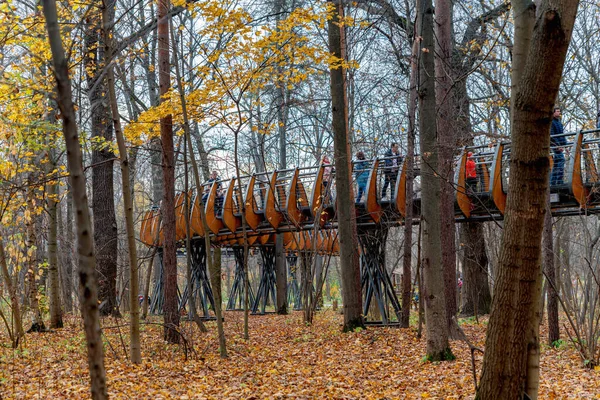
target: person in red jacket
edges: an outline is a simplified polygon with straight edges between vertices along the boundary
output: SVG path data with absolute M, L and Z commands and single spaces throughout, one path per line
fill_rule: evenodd
M 466 186 L 470 191 L 475 192 L 477 184 L 477 175 L 476 166 L 472 152 L 468 152 L 467 157 L 465 172 L 466 176 Z

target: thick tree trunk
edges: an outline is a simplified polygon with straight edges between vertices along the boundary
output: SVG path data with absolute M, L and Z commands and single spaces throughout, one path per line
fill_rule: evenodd
M 453 87 L 451 66 L 452 44 L 452 0 L 435 0 L 435 58 L 435 82 L 437 113 L 437 132 L 439 148 L 438 159 L 438 169 L 441 176 L 440 187 L 440 195 L 441 249 L 444 280 L 446 316 L 449 329 L 457 312 L 457 292 L 455 230 L 454 207 L 454 186 L 453 159 L 456 146 L 453 98 Z
M 161 206 L 163 233 L 163 257 L 164 317 L 164 338 L 170 343 L 179 343 L 180 338 L 177 329 L 180 319 L 178 311 L 177 276 L 177 266 L 175 232 L 175 209 L 174 204 L 175 182 L 175 167 L 172 116 L 169 115 L 160 119 L 161 142 L 162 148 L 162 166 L 164 190 Z M 158 52 L 159 74 L 159 87 L 161 96 L 165 95 L 170 90 L 169 29 L 169 22 L 168 11 L 170 7 L 170 0 L 160 0 L 158 6 Z
M 92 136 L 96 141 L 92 149 L 92 203 L 95 247 L 97 252 L 96 258 L 99 277 L 99 289 L 100 311 L 102 315 L 109 315 L 120 316 L 116 297 L 117 263 L 118 246 L 117 239 L 117 227 L 114 203 L 113 164 L 114 155 L 111 150 L 110 145 L 113 139 L 113 131 L 109 116 L 106 90 L 105 77 L 103 70 L 104 60 L 104 46 L 102 34 L 101 16 L 99 10 L 93 8 L 88 19 L 88 24 L 85 34 L 85 42 L 84 61 L 87 73 L 88 96 L 91 107 L 90 111 L 91 131 Z
M 343 297 L 344 322 L 343 331 L 349 331 L 357 327 L 365 327 L 362 315 L 362 299 L 359 261 L 357 249 L 358 245 L 355 217 L 354 195 L 352 187 L 352 181 L 351 154 L 348 127 L 348 114 L 345 79 L 345 68 L 330 69 L 330 79 L 332 103 L 332 125 L 334 137 L 334 152 L 336 172 L 335 177 L 337 192 L 337 214 L 340 250 L 341 278 Z M 345 44 L 344 27 L 336 22 L 343 17 L 343 8 L 341 0 L 331 1 L 334 7 L 333 17 L 328 23 L 329 50 L 337 59 L 345 60 Z
M 462 289 L 462 298 L 461 315 L 466 316 L 489 314 L 491 305 L 491 294 L 489 289 L 488 274 L 488 260 L 485 247 L 485 240 L 483 234 L 482 224 L 470 222 L 461 225 L 461 234 L 464 252 L 463 266 L 464 270 L 464 283 Z
M 539 372 L 536 361 L 539 357 L 539 320 L 542 276 L 541 271 L 541 242 L 548 183 L 549 161 L 549 134 L 552 111 L 560 83 L 566 53 L 570 40 L 578 4 L 576 0 L 559 0 L 553 1 L 543 0 L 528 49 L 524 48 L 519 35 L 530 36 L 523 26 L 533 26 L 535 11 L 534 4 L 527 1 L 513 3 L 515 18 L 515 45 L 514 54 L 520 54 L 526 59 L 519 61 L 518 68 L 513 66 L 513 81 L 516 85 L 512 98 L 512 140 L 509 185 L 505 223 L 503 232 L 491 314 L 487 335 L 481 382 L 477 395 L 479 399 L 515 399 L 523 397 L 523 391 L 531 398 L 537 398 L 537 376 Z
M 107 83 L 112 119 L 118 146 L 121 170 L 123 203 L 128 247 L 129 265 L 129 298 L 130 320 L 130 357 L 133 364 L 141 363 L 140 325 L 139 320 L 139 304 L 138 299 L 139 287 L 137 251 L 135 235 L 133 209 L 133 200 L 129 164 L 129 158 L 121 126 L 115 87 L 114 71 L 112 62 L 113 52 L 113 32 L 111 28 L 114 23 L 114 14 L 115 0 L 106 1 L 102 14 L 103 20 L 104 39 L 106 48 Z
M 97 284 L 94 250 L 94 244 L 92 238 L 92 229 L 87 197 L 85 177 L 82 164 L 82 155 L 78 136 L 67 61 L 64 54 L 57 17 L 56 5 L 54 0 L 42 1 L 53 61 L 55 77 L 57 82 L 58 104 L 63 120 L 63 132 L 65 140 L 70 177 L 73 194 L 73 200 L 76 210 L 76 220 L 78 243 L 78 273 L 80 281 L 81 307 L 87 344 L 88 362 L 91 384 L 91 395 L 94 400 L 108 399 L 104 365 L 103 348 L 99 319 Z
M 427 332 L 427 358 L 432 361 L 446 360 L 453 358 L 448 339 L 448 325 L 446 315 L 444 280 L 441 249 L 440 188 L 440 181 L 438 169 L 438 149 L 436 123 L 436 98 L 434 86 L 434 51 L 433 28 L 433 8 L 431 0 L 423 0 L 417 16 L 418 30 L 423 39 L 421 45 L 422 49 L 419 92 L 420 110 L 422 202 L 423 234 L 423 291 L 422 296 L 424 300 L 425 310 L 425 320 Z

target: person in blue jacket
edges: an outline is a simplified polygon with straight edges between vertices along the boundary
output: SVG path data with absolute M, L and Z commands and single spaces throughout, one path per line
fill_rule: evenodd
M 366 162 L 365 156 L 363 151 L 358 151 L 356 154 L 357 161 L 354 164 L 354 173 L 358 188 L 358 191 L 356 199 L 356 203 L 360 203 L 363 195 L 365 192 L 369 174 L 369 164 L 367 160 Z
M 566 138 L 562 136 L 564 133 L 564 129 L 560 119 L 561 117 L 561 108 L 555 107 L 553 113 L 553 118 L 550 131 L 551 143 L 551 148 L 553 152 L 553 166 L 551 174 L 551 186 L 556 185 L 561 185 L 565 182 L 563 180 L 565 159 L 564 152 L 564 148 L 567 144 Z

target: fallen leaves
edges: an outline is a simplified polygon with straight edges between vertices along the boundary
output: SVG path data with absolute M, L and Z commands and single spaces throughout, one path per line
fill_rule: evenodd
M 162 327 L 158 325 L 143 325 L 142 337 L 143 363 L 138 366 L 131 365 L 124 356 L 128 341 L 127 334 L 120 338 L 118 329 L 104 329 L 109 395 L 114 399 L 182 399 L 265 398 L 383 399 L 472 398 L 474 393 L 468 348 L 461 342 L 451 342 L 457 361 L 433 364 L 421 362 L 425 346 L 424 339 L 417 339 L 413 329 L 376 328 L 345 334 L 340 333 L 341 316 L 331 311 L 318 312 L 313 326 L 304 326 L 300 312 L 285 316 L 251 316 L 250 341 L 243 340 L 243 312 L 229 312 L 225 314 L 227 341 L 230 358 L 223 360 L 219 358 L 215 323 L 208 323 L 209 334 L 201 334 L 193 324 L 183 324 L 183 333 L 195 350 L 186 362 L 180 348 L 162 342 Z M 8 399 L 34 399 L 89 398 L 89 379 L 80 322 L 74 318 L 68 321 L 66 328 L 55 332 L 28 335 L 27 350 L 15 352 L 4 347 L 0 354 L 0 397 Z M 540 398 L 594 398 L 600 391 L 600 375 L 598 371 L 582 369 L 573 346 L 566 345 L 558 349 L 544 347 L 542 351 Z M 475 345 L 483 347 L 486 324 L 462 326 Z M 104 320 L 105 327 L 115 327 L 115 320 Z M 481 367 L 482 356 L 477 354 L 477 367 Z

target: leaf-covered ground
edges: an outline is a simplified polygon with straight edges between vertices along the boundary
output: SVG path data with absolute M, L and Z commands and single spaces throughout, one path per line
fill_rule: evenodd
M 124 320 L 105 319 L 103 323 L 106 340 L 106 365 L 110 396 L 115 399 L 217 399 L 232 398 L 255 399 L 263 398 L 400 399 L 441 398 L 460 399 L 473 398 L 474 391 L 469 349 L 463 342 L 451 342 L 457 361 L 434 364 L 422 362 L 425 345 L 424 339 L 416 339 L 415 329 L 377 328 L 346 334 L 340 333 L 341 316 L 331 311 L 317 313 L 314 326 L 303 326 L 301 313 L 284 316 L 250 316 L 250 341 L 243 340 L 243 312 L 230 312 L 225 314 L 229 359 L 219 359 L 215 323 L 208 323 L 209 333 L 203 334 L 190 324 L 184 323 L 184 334 L 193 350 L 188 351 L 188 360 L 180 347 L 165 344 L 162 340 L 162 327 L 157 324 L 143 325 L 143 363 L 139 366 L 131 366 L 123 354 L 128 345 L 127 328 Z M 79 321 L 75 318 L 69 318 L 65 328 L 54 332 L 28 335 L 26 350 L 16 351 L 3 347 L 0 356 L 0 399 L 70 399 L 89 398 L 84 338 Z M 564 399 L 600 398 L 600 372 L 583 369 L 573 346 L 566 344 L 557 349 L 544 346 L 542 355 L 540 399 Z M 485 321 L 478 325 L 472 322 L 462 324 L 464 330 L 476 346 L 484 347 Z M 477 369 L 481 367 L 482 355 L 476 355 Z M 0 338 L 4 345 L 8 342 L 5 336 Z

